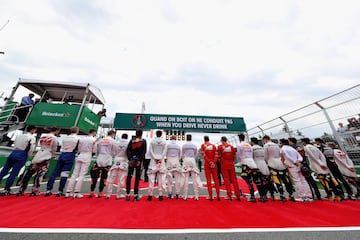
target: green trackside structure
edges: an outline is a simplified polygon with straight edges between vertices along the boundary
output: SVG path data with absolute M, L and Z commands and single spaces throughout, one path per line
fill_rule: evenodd
M 46 132 L 51 126 L 59 126 L 63 131 L 75 126 L 79 127 L 82 134 L 86 134 L 91 128 L 98 129 L 100 122 L 100 117 L 92 109 L 100 110 L 105 104 L 105 100 L 100 90 L 96 87 L 89 83 L 68 83 L 52 81 L 47 81 L 27 79 L 19 79 L 7 100 L 0 115 L 0 137 L 7 133 L 18 129 L 22 129 L 27 125 L 35 125 L 38 129 L 38 133 Z M 13 101 L 15 93 L 21 87 L 25 88 L 30 94 L 30 92 L 41 97 L 37 99 L 37 102 L 30 110 L 24 121 L 20 122 L 16 115 L 16 111 L 22 108 L 17 103 Z
M 65 133 L 73 126 L 77 126 L 80 130 L 80 134 L 87 134 L 90 129 L 98 129 L 101 118 L 96 114 L 98 110 L 102 109 L 105 104 L 105 100 L 100 90 L 96 87 L 89 83 L 70 83 L 51 81 L 47 81 L 27 79 L 19 79 L 8 99 L 0 112 L 0 145 L 5 146 L 0 148 L 0 168 L 3 166 L 9 153 L 13 150 L 7 146 L 11 145 L 4 141 L 10 139 L 5 137 L 9 132 L 13 132 L 17 130 L 24 130 L 29 124 L 38 127 L 37 136 L 38 140 L 42 134 L 47 132 L 53 125 L 61 128 L 61 133 Z M 17 102 L 13 101 L 15 94 L 19 87 L 23 87 L 28 91 L 40 96 L 37 103 L 31 108 L 28 115 L 23 122 L 19 122 L 19 118 L 16 117 L 16 110 L 21 108 Z M 48 173 L 52 172 L 56 164 L 56 159 L 51 159 Z M 93 109 L 98 109 L 95 113 Z M 29 157 L 28 161 L 32 160 Z

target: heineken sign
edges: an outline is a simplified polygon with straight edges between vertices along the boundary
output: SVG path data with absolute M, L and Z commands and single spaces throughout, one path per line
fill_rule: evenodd
M 65 104 L 37 103 L 32 110 L 30 115 L 26 122 L 27 125 L 43 126 L 44 127 L 52 126 L 56 126 L 67 129 L 73 126 L 78 126 L 82 132 L 88 132 L 91 128 L 97 129 L 99 125 L 100 118 L 88 108 L 85 105 L 83 108 L 78 121 L 76 123 L 76 120 L 80 110 L 80 105 L 74 104 L 75 105 Z
M 69 128 L 72 126 L 74 126 L 77 115 L 80 109 L 79 105 L 56 104 L 42 103 L 37 103 L 34 107 L 26 123 L 29 125 L 42 126 L 57 126 L 63 128 Z
M 242 132 L 246 131 L 246 127 L 243 118 L 228 117 L 200 116 L 169 115 L 157 114 L 147 114 L 125 113 L 117 113 L 114 122 L 114 128 L 121 130 L 144 129 L 144 130 L 153 129 L 176 130 L 208 132 Z

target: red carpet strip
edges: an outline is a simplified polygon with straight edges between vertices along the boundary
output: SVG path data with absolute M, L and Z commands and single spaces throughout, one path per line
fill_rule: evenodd
M 266 203 L 247 203 L 244 197 L 241 202 L 234 201 L 230 202 L 223 199 L 219 201 L 209 201 L 202 197 L 199 202 L 192 199 L 185 200 L 166 199 L 160 203 L 156 198 L 149 203 L 144 196 L 139 202 L 127 202 L 123 199 L 115 200 L 114 196 L 109 200 L 94 198 L 73 199 L 57 198 L 53 195 L 49 197 L 29 197 L 28 194 L 22 197 L 10 196 L 0 198 L 0 207 L 1 211 L 0 228 L 69 228 L 152 229 L 174 229 L 219 228 L 223 229 L 238 228 L 291 228 L 314 227 L 337 227 L 360 226 L 360 201 L 351 201 L 337 202 L 319 201 L 311 203 L 270 201 Z

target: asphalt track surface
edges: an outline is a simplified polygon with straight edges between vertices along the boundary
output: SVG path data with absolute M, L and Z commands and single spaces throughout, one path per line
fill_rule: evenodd
M 152 234 L 144 234 L 130 233 L 126 234 L 112 233 L 19 233 L 21 232 L 6 233 L 2 232 L 0 236 L 2 240 L 8 239 L 13 240 L 93 240 L 114 240 L 125 239 L 129 240 L 152 239 L 159 239 L 180 240 L 178 239 L 189 240 L 218 239 L 225 240 L 241 239 L 258 240 L 270 239 L 283 240 L 297 239 L 306 240 L 327 240 L 331 239 L 346 240 L 355 240 L 360 238 L 360 231 L 289 231 L 287 232 L 247 232 L 225 233 L 221 232 L 217 233 L 174 233 Z
M 0 240 L 90 240 L 94 239 L 99 240 L 111 240 L 126 239 L 130 240 L 151 239 L 182 239 L 186 240 L 215 239 L 223 240 L 234 239 L 247 239 L 255 240 L 274 239 L 281 240 L 298 239 L 305 240 L 309 239 L 316 240 L 328 240 L 330 239 L 345 240 L 349 239 L 354 240 L 360 239 L 360 227 L 356 226 L 355 227 L 335 228 L 292 228 L 258 229 L 254 228 L 248 229 L 223 229 L 219 230 L 215 229 L 184 229 L 151 231 L 141 230 L 91 229 L 5 229 L 0 229 Z M 82 188 L 84 193 L 88 193 L 88 189 L 90 189 L 90 180 L 86 179 Z M 207 195 L 207 190 L 204 188 L 200 190 L 200 195 Z M 147 195 L 147 190 L 141 190 L 139 194 Z M 58 186 L 56 182 L 53 192 L 56 192 Z M 41 191 L 45 191 L 45 186 L 41 186 Z M 189 193 L 193 192 L 190 185 Z M 202 174 L 201 178 L 204 182 L 204 177 Z M 18 190 L 15 187 L 13 191 Z

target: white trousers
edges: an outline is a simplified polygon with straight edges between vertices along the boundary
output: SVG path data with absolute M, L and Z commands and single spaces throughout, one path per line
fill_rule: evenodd
M 183 174 L 176 170 L 172 170 L 174 171 L 169 171 L 167 174 L 167 190 L 169 194 L 172 194 L 172 187 L 175 181 L 175 192 L 176 194 L 180 194 L 181 189 L 184 181 L 183 180 Z
M 167 190 L 169 194 L 172 194 L 172 187 L 175 181 L 175 193 L 179 195 L 183 184 L 183 175 L 182 170 L 179 159 L 178 157 L 168 157 L 166 164 L 167 170 L 167 176 L 166 174 L 167 180 Z
M 86 174 L 87 174 L 90 164 L 90 162 L 76 161 L 72 175 L 68 183 L 67 187 L 66 192 L 80 192 L 82 187 L 83 182 Z M 77 183 L 76 181 L 77 179 Z M 76 186 L 75 184 L 76 182 Z
M 166 187 L 166 170 L 164 161 L 162 159 L 161 163 L 155 163 L 157 162 L 153 159 L 151 159 L 149 165 L 147 175 L 148 173 L 149 187 L 149 191 L 148 189 L 149 196 L 153 196 L 153 192 L 154 188 L 156 174 L 157 174 L 158 184 L 158 188 L 159 196 L 163 196 L 163 192 L 165 191 Z
M 307 198 L 312 198 L 312 193 L 308 183 L 307 182 L 305 178 L 302 174 L 300 168 L 301 167 L 289 167 L 288 170 L 290 176 L 294 183 L 294 185 L 296 192 L 300 195 L 298 196 L 302 198 L 309 197 Z
M 108 175 L 107 184 L 106 188 L 107 192 L 106 196 L 110 196 L 112 193 L 113 187 L 114 181 L 115 183 L 116 178 L 118 178 L 117 189 L 116 193 L 118 198 L 120 195 L 122 190 L 125 186 L 125 179 L 127 176 L 127 169 L 119 168 L 121 167 L 117 167 L 115 168 L 111 168 L 109 171 Z
M 193 185 L 195 198 L 199 196 L 198 187 L 198 174 L 199 172 L 196 166 L 195 158 L 185 158 L 183 159 L 184 177 L 184 182 L 183 189 L 184 187 L 183 194 L 186 199 L 188 195 L 189 179 L 190 174 L 191 174 Z

